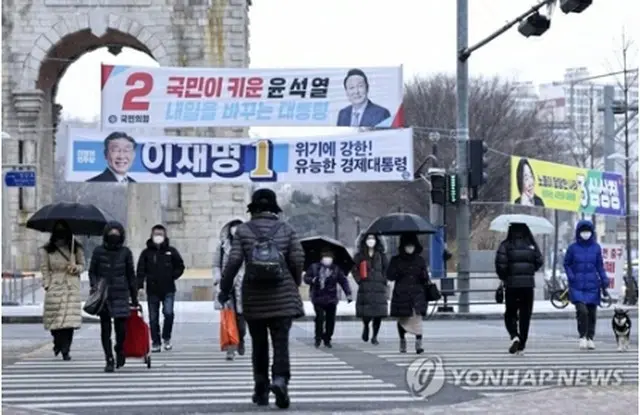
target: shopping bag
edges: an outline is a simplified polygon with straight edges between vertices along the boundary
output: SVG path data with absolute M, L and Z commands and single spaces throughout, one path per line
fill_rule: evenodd
M 366 274 L 368 273 L 367 262 L 368 261 L 364 260 L 360 262 L 359 266 L 359 270 L 360 278 L 362 279 L 366 279 L 368 275 Z
M 131 310 L 130 315 L 127 319 L 125 332 L 126 334 L 123 346 L 123 353 L 125 357 L 140 358 L 147 356 L 150 351 L 150 332 L 149 327 L 144 320 L 142 316 L 142 309 L 133 307 Z
M 238 346 L 240 342 L 235 312 L 231 307 L 224 307 L 220 312 L 220 342 L 221 350 L 224 351 L 231 347 Z

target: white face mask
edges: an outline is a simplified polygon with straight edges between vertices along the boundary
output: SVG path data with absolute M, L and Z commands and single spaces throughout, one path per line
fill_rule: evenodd
M 411 245 L 406 245 L 404 249 L 406 253 L 410 255 L 414 253 L 415 251 L 415 246 Z
M 161 235 L 154 235 L 152 239 L 152 240 L 155 244 L 159 245 L 163 243 L 165 238 Z
M 324 257 L 321 259 L 321 263 L 325 266 L 331 266 L 333 263 L 333 258 L 331 257 Z
M 376 240 L 374 239 L 367 239 L 366 241 L 366 245 L 370 248 L 371 248 L 375 247 L 376 243 Z
M 580 237 L 584 240 L 589 240 L 591 238 L 592 234 L 592 232 L 588 231 L 583 231 L 581 232 L 580 233 Z
M 230 235 L 233 236 L 235 235 L 237 228 L 238 227 L 234 226 L 230 228 Z

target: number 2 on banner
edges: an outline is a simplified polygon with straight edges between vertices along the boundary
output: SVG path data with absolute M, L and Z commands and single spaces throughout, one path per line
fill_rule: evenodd
M 272 154 L 271 143 L 267 140 L 260 140 L 253 144 L 255 150 L 255 168 L 250 173 L 250 179 L 265 180 L 271 179 L 275 176 L 275 172 L 270 167 Z
M 138 100 L 149 95 L 153 88 L 153 78 L 151 74 L 143 72 L 135 72 L 130 75 L 126 81 L 126 85 L 132 87 L 124 96 L 122 106 L 122 111 L 148 111 L 150 105 L 148 100 Z

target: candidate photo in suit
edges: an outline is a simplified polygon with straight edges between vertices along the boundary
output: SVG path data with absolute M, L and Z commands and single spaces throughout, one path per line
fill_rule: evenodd
M 374 127 L 391 116 L 390 111 L 383 107 L 372 102 L 369 98 L 369 82 L 365 73 L 360 69 L 352 69 L 348 71 L 343 83 L 347 97 L 351 104 L 339 111 L 337 125 L 345 127 Z
M 135 183 L 135 180 L 128 175 L 129 170 L 131 167 L 135 158 L 135 152 L 137 144 L 133 138 L 124 132 L 113 132 L 104 139 L 104 156 L 107 163 L 107 167 L 103 172 L 96 176 L 86 181 L 89 182 L 102 182 Z

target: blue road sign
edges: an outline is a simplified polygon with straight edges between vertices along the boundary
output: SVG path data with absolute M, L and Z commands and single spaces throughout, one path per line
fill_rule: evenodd
M 36 187 L 36 171 L 8 171 L 5 175 L 4 179 L 6 186 L 11 187 Z

